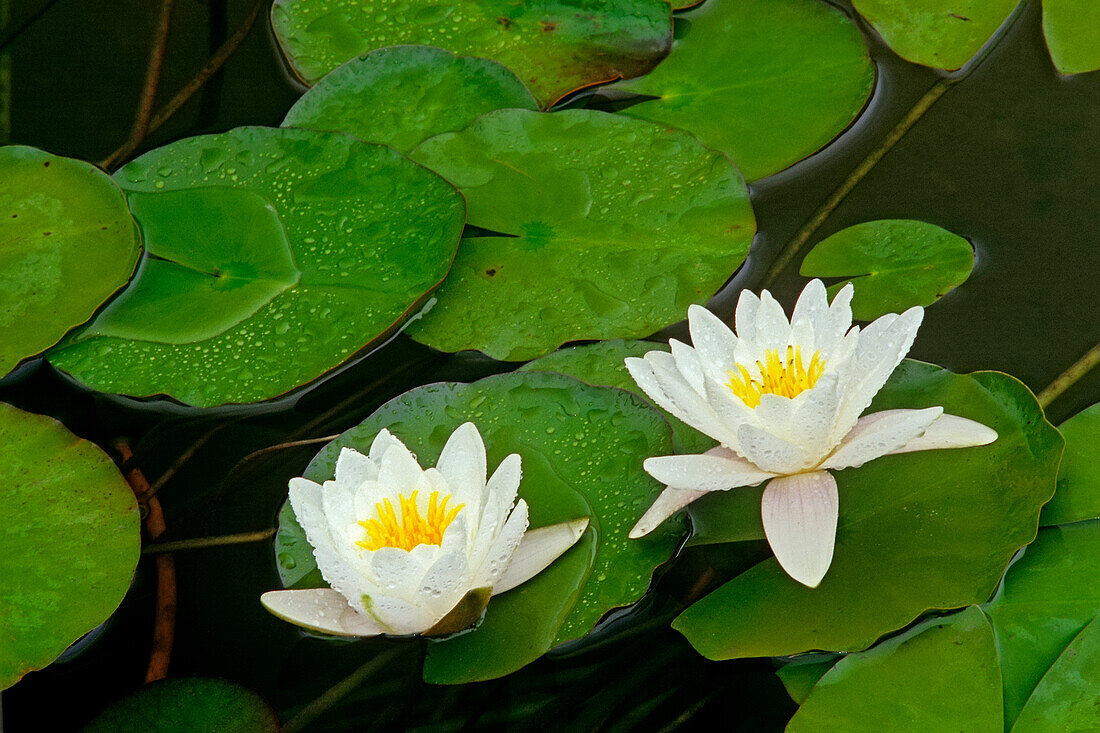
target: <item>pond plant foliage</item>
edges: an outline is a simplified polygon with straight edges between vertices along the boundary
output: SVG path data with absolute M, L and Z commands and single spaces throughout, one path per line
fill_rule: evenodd
M 351 675 L 312 698 L 270 700 L 228 680 L 167 674 L 166 656 L 132 696 L 102 701 L 85 731 L 303 731 L 371 680 L 383 690 L 420 679 L 433 690 L 510 677 L 529 665 L 587 654 L 658 629 L 706 660 L 770 659 L 796 707 L 788 731 L 1079 730 L 1100 728 L 1100 488 L 1097 405 L 1054 427 L 1045 416 L 1048 399 L 998 370 L 964 374 L 906 357 L 925 312 L 973 276 L 976 248 L 964 229 L 909 219 L 862 219 L 825 237 L 812 226 L 799 247 L 759 253 L 756 197 L 873 111 L 878 74 L 866 34 L 946 84 L 969 72 L 1019 14 L 1015 1 L 855 0 L 849 5 L 810 0 L 478 0 L 275 0 L 269 5 L 275 52 L 305 89 L 277 127 L 247 126 L 180 139 L 102 167 L 19 145 L 0 147 L 0 373 L 46 370 L 100 403 L 203 419 L 257 415 L 319 394 L 357 364 L 386 355 L 395 334 L 412 349 L 458 355 L 444 380 L 425 383 L 410 364 L 408 389 L 364 393 L 334 411 L 338 434 L 317 438 L 316 426 L 244 458 L 236 492 L 265 477 L 276 485 L 277 524 L 263 534 L 263 568 L 233 569 L 263 585 L 266 629 L 289 640 L 283 674 L 302 679 L 331 664 Z M 0 687 L 93 646 L 127 596 L 143 595 L 140 549 L 157 555 L 154 660 L 173 637 L 164 612 L 171 551 L 253 539 L 159 537 L 183 501 L 161 503 L 122 435 L 0 404 Z M 1066 77 L 1100 69 L 1100 15 L 1087 0 L 1042 0 L 1042 27 L 1054 68 Z M 771 296 L 758 256 L 807 281 Z M 263 454 L 313 444 L 314 458 L 292 470 Z M 686 567 L 691 579 L 664 606 L 654 588 Z M 726 565 L 690 575 L 697 557 L 726 557 Z M 225 486 L 194 500 L 216 507 Z M 183 468 L 208 435 L 165 474 Z

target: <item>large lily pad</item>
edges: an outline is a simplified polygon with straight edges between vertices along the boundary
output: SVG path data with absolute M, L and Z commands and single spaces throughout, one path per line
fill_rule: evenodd
M 518 371 L 531 371 L 554 372 L 568 375 L 593 385 L 615 387 L 632 392 L 651 404 L 651 400 L 638 388 L 625 366 L 625 358 L 630 357 L 640 357 L 651 351 L 670 351 L 667 344 L 636 340 L 609 340 L 586 345 L 564 348 L 522 366 Z M 694 429 L 654 404 L 670 423 L 673 433 L 673 444 L 677 453 L 700 453 L 713 447 L 717 442 Z
M 867 651 L 846 656 L 821 678 L 787 726 L 788 733 L 823 733 L 829 731 L 920 733 L 931 731 L 966 731 L 970 733 L 1003 733 L 1001 679 L 993 631 L 987 618 L 978 607 L 972 606 L 959 613 L 924 622 L 904 634 L 884 642 Z
M 1085 73 L 1100 69 L 1100 4 L 1092 0 L 1043 0 L 1043 28 L 1047 45 L 1056 68 L 1063 74 Z
M 280 730 L 277 718 L 269 706 L 254 692 L 221 679 L 201 678 L 165 679 L 149 685 L 113 704 L 83 729 L 83 733 L 129 733 L 136 730 L 145 733 L 275 733 Z
M 133 272 L 141 250 L 140 233 L 129 212 L 124 194 L 106 174 L 89 164 L 21 146 L 0 147 L 0 377 L 22 360 L 55 344 L 69 329 L 86 321 L 104 301 L 127 282 Z
M 133 494 L 110 459 L 96 446 L 73 435 L 56 421 L 0 403 L 0 515 L 4 518 L 0 538 L 0 689 L 9 687 L 29 671 L 45 667 L 77 639 L 104 621 L 117 608 L 129 587 L 140 551 L 140 521 Z
M 442 49 L 424 46 L 395 46 L 377 50 L 350 61 L 331 72 L 299 99 L 287 114 L 282 126 L 345 132 L 366 141 L 386 144 L 407 152 L 429 137 L 446 132 L 462 130 L 481 114 L 504 108 L 537 109 L 537 102 L 520 80 L 504 66 L 486 59 L 455 55 Z
M 1035 687 L 1071 642 L 1100 612 L 1100 521 L 1092 521 L 1042 529 L 1036 539 L 1007 573 L 1002 590 L 986 609 L 995 629 L 1003 672 L 1006 726 L 1016 720 Z
M 858 468 L 835 472 L 840 494 L 840 512 L 834 560 L 819 588 L 810 589 L 787 577 L 773 557 L 752 568 L 689 608 L 673 623 L 701 653 L 712 659 L 793 654 L 810 650 L 851 651 L 867 648 L 880 636 L 903 627 L 929 609 L 955 608 L 989 599 L 1013 554 L 1035 536 L 1040 507 L 1052 495 L 1063 442 L 1026 386 L 1006 375 L 989 371 L 960 376 L 930 364 L 905 360 L 868 410 L 941 406 L 949 413 L 973 419 L 994 428 L 1000 436 L 994 444 L 976 448 L 930 451 L 883 457 Z M 710 541 L 764 538 L 760 522 L 760 487 L 733 490 L 696 502 L 693 519 L 710 512 Z M 721 505 L 724 498 L 735 499 L 730 513 Z M 732 531 L 722 537 L 724 520 Z
M 292 129 L 242 128 L 222 134 L 189 138 L 146 154 L 117 173 L 146 238 L 146 257 L 132 285 L 85 328 L 69 336 L 49 353 L 50 362 L 96 390 L 138 396 L 166 394 L 198 407 L 272 399 L 322 375 L 358 351 L 380 341 L 421 305 L 449 269 L 464 223 L 464 201 L 451 185 L 388 147 L 360 142 L 348 135 Z
M 1059 470 L 1057 489 L 1053 498 L 1042 510 L 1040 525 L 1047 526 L 1073 522 L 1100 517 L 1100 402 L 1084 410 L 1061 424 L 1058 428 L 1067 442 Z
M 671 8 L 667 0 L 481 0 L 477 2 L 438 2 L 434 0 L 376 0 L 351 4 L 342 0 L 276 0 L 272 8 L 272 24 L 277 38 L 294 71 L 307 83 L 313 83 L 341 64 L 367 51 L 391 45 L 420 44 L 440 47 L 457 53 L 494 59 L 516 72 L 546 108 L 571 91 L 590 85 L 644 74 L 668 53 L 672 38 Z
M 727 153 L 749 180 L 759 179 L 783 169 L 823 147 L 851 123 L 867 102 L 874 84 L 874 69 L 861 33 L 846 15 L 825 3 L 805 0 L 708 0 L 700 8 L 685 14 L 686 31 L 678 37 L 672 55 L 647 76 L 616 85 L 623 90 L 654 97 L 625 109 L 622 114 L 666 123 L 693 132 L 707 145 Z
M 891 49 L 904 59 L 930 67 L 949 70 L 958 69 L 973 57 L 998 29 L 1018 3 L 1018 0 L 853 0 L 854 7 L 882 36 Z
M 1047 672 L 1031 694 L 1012 729 L 1013 733 L 1064 733 L 1068 731 L 1082 732 L 1100 730 L 1100 639 L 1100 620 L 1094 619 L 1070 643 Z
M 339 449 L 349 445 L 365 452 L 378 431 L 386 427 L 408 445 L 424 465 L 433 465 L 448 436 L 461 422 L 474 421 L 485 439 L 490 467 L 514 451 L 522 456 L 524 478 L 519 493 L 529 504 L 532 528 L 590 515 L 591 527 L 576 545 L 536 578 L 491 600 L 483 621 L 475 631 L 430 644 L 424 675 L 427 682 L 447 684 L 494 678 L 515 670 L 541 655 L 554 644 L 584 635 L 607 610 L 632 603 L 647 589 L 652 570 L 669 557 L 683 530 L 674 524 L 641 541 L 626 539 L 635 515 L 657 496 L 661 487 L 643 472 L 642 459 L 672 450 L 668 425 L 656 410 L 624 390 L 591 386 L 557 373 L 514 373 L 491 377 L 469 385 L 445 383 L 417 388 L 389 402 L 360 425 L 324 448 L 306 469 L 305 476 L 318 482 L 332 478 Z M 297 588 L 312 585 L 309 554 L 295 553 Z M 304 543 L 300 530 L 283 523 L 275 552 L 285 553 L 287 538 Z
M 702 146 L 690 135 L 658 125 L 593 111 L 576 110 L 550 114 L 503 109 L 481 117 L 467 130 L 431 138 L 411 155 L 454 183 L 467 196 L 470 224 L 510 236 L 472 236 L 465 238 L 451 273 L 437 294 L 436 306 L 408 330 L 412 338 L 447 352 L 476 348 L 498 359 L 527 360 L 547 353 L 566 341 L 645 336 L 683 318 L 689 304 L 705 302 L 744 261 L 754 232 L 754 219 L 743 180 L 725 157 Z
M 827 278 L 848 278 L 829 286 L 830 297 L 850 281 L 854 287 L 852 306 L 854 317 L 859 320 L 872 320 L 886 313 L 899 313 L 915 305 L 930 305 L 966 280 L 974 266 L 974 251 L 967 240 L 933 224 L 912 220 L 878 220 L 861 223 L 837 232 L 816 245 L 804 259 L 799 273 L 805 276 Z

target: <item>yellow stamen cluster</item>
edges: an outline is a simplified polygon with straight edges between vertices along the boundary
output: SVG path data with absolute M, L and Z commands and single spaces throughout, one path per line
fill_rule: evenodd
M 760 374 L 759 378 L 753 378 L 748 369 L 741 364 L 737 365 L 739 372 L 728 371 L 730 379 L 727 385 L 735 395 L 751 408 L 758 407 L 762 394 L 775 394 L 789 398 L 793 398 L 802 392 L 813 387 L 824 372 L 825 363 L 818 350 L 814 353 L 808 365 L 804 364 L 800 346 L 787 346 L 785 361 L 780 359 L 779 351 L 770 349 L 765 351 L 765 360 L 756 362 Z
M 440 545 L 445 531 L 465 504 L 460 504 L 448 509 L 451 496 L 446 494 L 441 500 L 437 490 L 430 494 L 427 512 L 422 517 L 416 500 L 418 492 L 414 491 L 410 496 L 398 495 L 397 499 L 400 507 L 400 516 L 398 516 L 389 498 L 375 505 L 376 518 L 358 522 L 366 531 L 366 538 L 355 543 L 360 547 L 372 551 L 385 547 L 392 547 L 409 551 L 421 544 Z

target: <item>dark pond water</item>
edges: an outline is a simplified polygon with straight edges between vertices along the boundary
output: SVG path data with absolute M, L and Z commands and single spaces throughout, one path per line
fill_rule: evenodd
M 1096 280 L 1100 223 L 1100 73 L 1061 79 L 1052 67 L 1041 36 L 1039 3 L 1031 0 L 988 59 L 944 96 L 856 187 L 815 236 L 815 240 L 852 224 L 876 218 L 914 218 L 936 223 L 973 240 L 978 250 L 978 267 L 966 284 L 930 309 L 911 355 L 961 371 L 996 369 L 1016 375 L 1037 392 L 1100 339 Z M 708 566 L 721 578 L 746 560 L 713 550 L 684 554 L 670 565 L 639 609 L 611 623 L 583 648 L 563 648 L 509 678 L 456 689 L 419 684 L 415 644 L 385 675 L 350 696 L 340 709 L 319 721 L 318 730 L 429 730 L 566 728 L 581 730 L 665 730 L 721 720 L 732 730 L 780 730 L 794 708 L 766 661 L 706 663 L 665 623 Z M 120 435 L 134 442 L 137 463 L 153 480 L 214 428 L 218 428 L 160 492 L 172 540 L 270 528 L 290 477 L 301 473 L 316 445 L 251 455 L 269 445 L 336 433 L 359 422 L 379 404 L 412 387 L 437 380 L 469 380 L 511 368 L 474 355 L 441 356 L 399 337 L 300 397 L 257 409 L 205 413 L 116 401 L 84 393 L 36 362 L 0 383 L 0 399 L 63 420 L 72 430 L 107 447 Z M 0 29 L 0 139 L 96 161 L 118 146 L 130 127 L 158 5 L 147 0 L 0 0 L 0 27 L 11 29 L 44 8 L 39 18 L 15 37 Z M 256 598 L 278 582 L 268 542 L 177 554 L 179 614 L 171 674 L 223 676 L 257 690 L 284 715 L 309 701 L 357 667 L 381 641 L 333 645 L 301 636 L 263 611 Z M 872 38 L 880 78 L 874 98 L 860 120 L 825 152 L 751 187 L 760 228 L 750 260 L 713 304 L 728 317 L 740 287 L 758 288 L 775 255 L 813 211 L 937 79 L 935 73 L 905 63 Z M 71 660 L 32 674 L 3 695 L 4 731 L 71 731 L 141 683 L 151 634 L 155 576 L 144 560 L 126 601 L 95 644 Z M 276 125 L 300 92 L 283 74 L 264 19 L 221 73 L 146 145 L 247 124 Z M 173 91 L 186 82 L 246 13 L 252 0 L 179 0 L 161 89 Z M 1100 398 L 1100 373 L 1093 373 L 1051 406 L 1051 420 L 1059 421 Z M 802 287 L 794 267 L 772 285 L 785 303 Z

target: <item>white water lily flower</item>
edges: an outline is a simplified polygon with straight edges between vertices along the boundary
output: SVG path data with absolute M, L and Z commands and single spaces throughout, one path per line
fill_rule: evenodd
M 515 501 L 521 478 L 520 455 L 508 455 L 487 481 L 485 445 L 474 423 L 465 423 L 450 436 L 434 468 L 423 469 L 405 445 L 385 429 L 377 435 L 367 456 L 345 447 L 338 458 L 334 479 L 321 485 L 301 477 L 290 480 L 289 500 L 311 546 L 320 572 L 331 588 L 265 592 L 261 600 L 272 613 L 299 625 L 321 632 L 354 636 L 452 633 L 468 626 L 479 616 L 490 596 L 514 588 L 540 572 L 577 541 L 588 526 L 588 518 L 528 531 L 528 508 L 524 500 Z
M 885 410 L 860 417 L 910 348 L 924 314 L 921 307 L 883 316 L 862 329 L 852 325 L 852 284 L 846 285 L 829 305 L 824 284 L 815 279 L 804 288 L 789 322 L 780 304 L 765 290 L 760 297 L 742 291 L 735 313 L 736 334 L 704 307 L 690 306 L 688 317 L 693 347 L 671 339 L 671 353 L 653 351 L 640 358 L 628 358 L 625 363 L 638 385 L 661 407 L 722 444 L 703 454 L 647 458 L 644 469 L 667 487 L 629 534 L 633 539 L 646 534 L 675 512 L 706 493 L 769 482 L 763 492 L 761 514 L 766 537 L 779 563 L 790 576 L 807 586 L 817 587 L 831 564 L 838 512 L 838 488 L 830 471 L 856 467 L 883 455 L 944 448 L 960 448 L 992 443 L 997 432 L 975 421 L 943 413 L 942 407 Z

